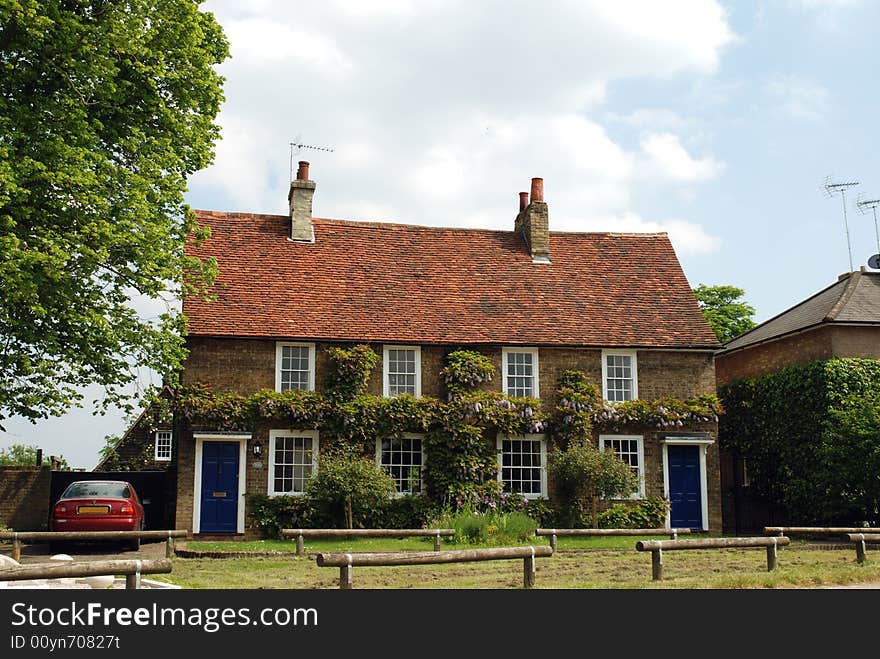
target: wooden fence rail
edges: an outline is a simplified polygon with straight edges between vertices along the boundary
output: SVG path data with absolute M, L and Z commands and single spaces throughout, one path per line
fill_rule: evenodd
M 771 571 L 777 568 L 777 547 L 788 545 L 791 540 L 787 537 L 720 538 L 693 539 L 679 540 L 656 540 L 640 541 L 636 543 L 636 550 L 641 551 L 650 551 L 652 555 L 652 580 L 657 581 L 662 580 L 662 550 L 709 549 L 738 548 L 749 547 L 766 547 L 767 553 L 767 570 Z
M 863 527 L 792 527 L 764 527 L 764 535 L 786 536 L 795 535 L 842 535 L 870 532 L 880 532 L 880 529 L 875 529 Z
M 281 536 L 285 538 L 296 537 L 296 554 L 301 556 L 304 552 L 304 538 L 338 538 L 361 537 L 434 537 L 434 551 L 440 551 L 440 537 L 450 537 L 455 535 L 455 529 L 281 529 Z
M 866 560 L 866 544 L 880 544 L 880 533 L 852 533 L 847 535 L 848 540 L 852 543 L 855 543 L 856 549 L 857 562 L 860 564 L 864 564 Z
M 316 562 L 319 567 L 340 567 L 340 589 L 351 589 L 353 585 L 353 566 L 390 566 L 469 562 L 495 560 L 523 559 L 524 588 L 533 588 L 535 580 L 535 557 L 552 556 L 553 550 L 548 546 L 488 548 L 437 552 L 388 552 L 366 553 L 318 553 Z
M 567 529 L 538 529 L 534 532 L 536 536 L 550 536 L 550 545 L 555 552 L 557 549 L 557 536 L 582 536 L 586 537 L 597 536 L 634 536 L 657 535 L 669 535 L 673 539 L 677 539 L 678 534 L 691 534 L 691 528 L 674 529 L 666 528 L 636 529 L 584 529 L 571 528 Z
M 33 564 L 4 568 L 0 568 L 0 580 L 7 581 L 88 577 L 92 576 L 121 574 L 126 576 L 126 589 L 136 589 L 140 587 L 140 575 L 148 574 L 171 573 L 173 562 L 169 559 L 147 560 L 127 560 L 110 560 L 56 563 L 45 563 Z
M 166 558 L 173 558 L 174 552 L 174 538 L 188 537 L 189 531 L 176 529 L 172 530 L 109 531 L 60 531 L 10 532 L 0 532 L 0 540 L 13 540 L 12 558 L 19 562 L 21 557 L 21 542 L 54 542 L 115 540 L 134 539 L 166 539 Z

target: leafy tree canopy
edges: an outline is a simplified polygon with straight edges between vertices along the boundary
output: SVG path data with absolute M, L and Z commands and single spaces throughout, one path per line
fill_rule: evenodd
M 703 313 L 720 342 L 724 343 L 755 327 L 755 323 L 752 318 L 756 310 L 747 303 L 740 300 L 745 294 L 745 290 L 729 285 L 708 286 L 701 284 L 694 289 L 695 296 Z
M 37 454 L 38 449 L 33 446 L 15 443 L 4 449 L 0 449 L 0 465 L 17 466 L 36 466 Z M 51 466 L 51 460 L 49 456 L 43 455 L 41 462 L 43 466 Z M 62 470 L 69 469 L 66 459 L 61 459 L 61 466 Z
M 184 252 L 186 235 L 205 236 L 184 201 L 187 177 L 210 164 L 219 130 L 214 121 L 222 101 L 222 79 L 212 67 L 228 58 L 228 41 L 211 13 L 202 12 L 195 0 L 0 0 L 0 329 L 0 421 L 14 414 L 33 420 L 62 413 L 82 400 L 81 386 L 95 383 L 103 388 L 102 407 L 133 402 L 134 365 L 152 368 L 172 381 L 185 353 L 180 333 L 185 322 L 172 300 L 203 289 L 215 275 L 216 263 L 188 258 Z M 153 319 L 142 318 L 132 307 L 132 297 L 165 302 L 166 312 Z

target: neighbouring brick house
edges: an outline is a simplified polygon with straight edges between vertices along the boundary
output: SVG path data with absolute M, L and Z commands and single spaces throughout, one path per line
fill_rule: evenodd
M 163 471 L 173 468 L 172 453 L 172 433 L 170 428 L 154 429 L 147 418 L 148 411 L 144 411 L 119 439 L 112 451 L 108 452 L 92 470 L 97 472 L 124 471 Z
M 859 358 L 880 359 L 880 272 L 862 268 L 858 271 L 844 273 L 831 285 L 725 344 L 716 355 L 716 374 L 719 390 L 723 392 L 729 383 L 778 373 L 787 367 L 812 363 L 835 358 Z M 752 486 L 748 458 L 734 451 L 722 451 L 722 485 L 724 512 L 724 531 L 733 533 L 759 529 L 766 523 L 775 523 L 772 502 L 755 501 L 750 494 Z M 734 412 L 728 411 L 721 423 L 721 431 L 737 422 Z
M 213 287 L 216 300 L 186 299 L 188 357 L 181 384 L 205 386 L 216 392 L 251 394 L 260 390 L 321 389 L 329 366 L 327 348 L 368 343 L 381 358 L 368 380 L 368 393 L 380 396 L 408 395 L 447 398 L 441 372 L 448 354 L 457 349 L 477 350 L 491 359 L 499 375 L 487 385 L 512 396 L 533 396 L 552 409 L 560 376 L 567 368 L 585 372 L 607 400 L 686 398 L 715 393 L 714 352 L 719 346 L 698 305 L 666 234 L 580 233 L 550 232 L 542 179 L 532 179 L 531 193 L 520 193 L 519 212 L 509 231 L 434 227 L 313 218 L 312 202 L 315 186 L 303 161 L 289 191 L 289 216 L 197 210 L 198 221 L 211 229 L 211 237 L 190 253 L 218 259 L 219 275 Z M 173 428 L 178 475 L 177 526 L 197 532 L 246 532 L 245 494 L 298 494 L 317 464 L 323 441 L 319 430 L 261 425 L 246 432 L 220 432 L 205 426 Z M 594 436 L 600 446 L 613 448 L 640 474 L 641 486 L 635 497 L 660 496 L 672 500 L 671 525 L 720 531 L 721 511 L 716 422 L 711 421 L 678 428 L 634 427 Z M 499 481 L 529 497 L 553 497 L 545 476 L 548 436 L 497 437 Z M 399 438 L 376 438 L 376 461 L 392 469 L 420 469 L 425 455 L 419 434 L 405 433 Z M 219 522 L 217 499 L 229 502 Z M 215 475 L 218 469 L 230 476 L 221 487 Z

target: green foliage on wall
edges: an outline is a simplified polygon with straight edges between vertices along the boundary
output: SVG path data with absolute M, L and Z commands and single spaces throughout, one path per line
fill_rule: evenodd
M 566 371 L 560 380 L 559 403 L 551 417 L 537 398 L 511 398 L 499 391 L 486 391 L 480 387 L 494 376 L 494 367 L 489 357 L 468 349 L 451 352 L 442 373 L 449 394 L 446 401 L 431 397 L 402 395 L 388 398 L 364 393 L 368 378 L 379 357 L 367 345 L 360 345 L 346 349 L 329 349 L 335 374 L 329 375 L 327 392 L 261 390 L 249 396 L 230 393 L 214 393 L 202 386 L 181 387 L 153 400 L 152 422 L 155 426 L 172 424 L 173 419 L 193 427 L 254 432 L 257 428 L 285 427 L 321 430 L 322 446 L 344 446 L 363 455 L 373 455 L 377 440 L 412 433 L 424 434 L 424 491 L 433 502 L 455 506 L 457 501 L 488 500 L 499 495 L 497 437 L 505 435 L 544 434 L 566 443 L 573 438 L 591 439 L 593 431 L 624 427 L 666 427 L 717 419 L 721 406 L 713 395 L 688 400 L 634 401 L 617 405 L 603 401 L 597 388 L 582 371 Z M 274 513 L 264 512 L 269 525 Z
M 849 525 L 865 522 L 880 524 L 878 505 L 878 470 L 864 467 L 872 464 L 880 468 L 880 428 L 877 423 L 880 395 L 880 360 L 845 358 L 836 358 L 786 368 L 774 374 L 736 380 L 718 389 L 726 410 L 719 427 L 719 442 L 722 449 L 733 451 L 746 459 L 753 493 L 782 509 L 792 523 L 806 524 Z

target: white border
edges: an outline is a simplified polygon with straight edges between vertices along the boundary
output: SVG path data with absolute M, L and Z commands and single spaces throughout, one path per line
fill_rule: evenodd
M 644 499 L 646 495 L 645 478 L 644 449 L 644 435 L 601 434 L 599 434 L 599 450 L 604 450 L 606 441 L 616 440 L 637 440 L 637 457 L 639 464 L 639 490 L 628 497 L 614 497 L 622 499 Z
M 170 462 L 172 457 L 173 449 L 173 434 L 171 430 L 156 430 L 154 434 L 154 460 L 157 462 Z M 161 433 L 167 433 L 169 437 L 168 452 L 168 457 L 159 457 L 158 447 L 159 449 L 158 436 Z
M 502 374 L 501 383 L 502 391 L 505 395 L 509 395 L 507 386 L 508 370 L 508 354 L 513 353 L 528 353 L 533 355 L 533 389 L 532 398 L 540 398 L 539 379 L 540 381 L 539 354 L 539 348 L 535 347 L 504 347 L 502 350 Z
M 632 372 L 633 376 L 632 399 L 638 399 L 638 378 L 637 355 L 637 350 L 602 349 L 601 353 L 602 371 L 602 395 L 604 400 L 608 401 L 607 388 L 607 355 L 621 355 L 630 356 L 632 360 Z M 616 403 L 621 401 L 612 401 Z
M 541 494 L 529 493 L 520 495 L 527 499 L 547 498 L 547 439 L 546 435 L 542 434 L 506 435 L 499 434 L 496 439 L 497 454 L 496 459 L 498 468 L 497 473 L 497 478 L 498 482 L 502 482 L 502 442 L 505 440 L 540 440 L 541 462 L 541 471 L 540 480 Z
M 278 341 L 276 344 L 275 369 L 275 392 L 281 392 L 281 376 L 282 354 L 282 348 L 286 346 L 292 346 L 307 347 L 309 350 L 309 363 L 308 384 L 307 391 L 315 391 L 315 358 L 316 352 L 314 343 L 296 342 L 286 342 Z
M 404 345 L 392 345 L 383 345 L 383 370 L 382 374 L 383 386 L 383 397 L 390 397 L 389 366 L 389 350 L 411 350 L 415 351 L 415 397 L 419 398 L 421 394 L 422 367 L 421 362 L 421 351 L 420 346 Z
M 267 492 L 268 496 L 303 496 L 305 492 L 275 492 L 273 487 L 274 475 L 274 460 L 275 442 L 278 437 L 308 437 L 312 439 L 312 475 L 316 475 L 318 468 L 318 458 L 320 441 L 318 430 L 302 429 L 275 429 L 269 431 L 269 454 L 267 458 Z
M 421 453 L 421 463 L 420 467 L 421 477 L 421 483 L 422 487 L 421 492 L 424 493 L 424 471 L 426 463 L 426 445 L 424 433 L 404 433 L 390 437 L 376 438 L 376 444 L 375 455 L 376 465 L 381 468 L 381 444 L 384 439 L 416 439 L 420 440 L 422 444 Z M 396 491 L 391 495 L 394 497 L 401 497 L 407 494 L 414 494 L 410 492 L 402 492 Z
M 699 450 L 699 463 L 700 473 L 702 530 L 709 530 L 708 513 L 708 496 L 707 479 L 706 450 L 709 445 L 714 444 L 715 440 L 706 438 L 672 437 L 659 439 L 662 447 L 664 500 L 671 501 L 669 489 L 668 456 L 667 446 L 671 444 L 678 445 L 697 446 Z M 671 506 L 666 515 L 666 527 L 670 529 L 671 519 Z
M 237 533 L 245 533 L 245 505 L 244 498 L 246 490 L 246 451 L 248 441 L 252 438 L 252 434 L 194 433 L 195 449 L 194 484 L 193 518 L 192 523 L 193 533 L 200 533 L 201 480 L 202 470 L 203 443 L 207 441 L 238 441 L 240 446 L 239 451 L 239 465 L 237 517 Z

